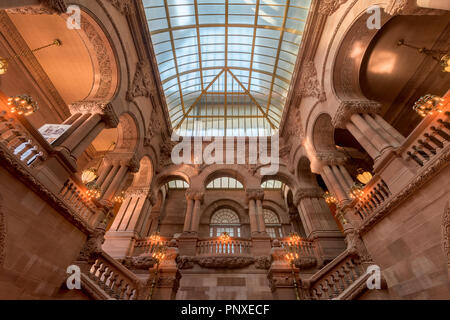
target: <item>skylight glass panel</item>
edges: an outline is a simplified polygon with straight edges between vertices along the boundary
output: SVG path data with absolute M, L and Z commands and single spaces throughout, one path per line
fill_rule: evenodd
M 147 20 L 173 127 L 179 135 L 216 135 L 239 136 L 272 135 L 278 128 L 292 76 L 308 15 L 311 0 L 143 0 Z M 239 99 L 240 95 L 244 95 L 247 99 Z

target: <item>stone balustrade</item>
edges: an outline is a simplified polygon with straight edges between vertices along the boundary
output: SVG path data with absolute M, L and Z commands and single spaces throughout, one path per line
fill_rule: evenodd
M 31 168 L 34 167 L 43 161 L 47 156 L 45 149 L 23 126 L 15 117 L 10 116 L 4 111 L 0 111 L 0 143 L 4 145 L 16 158 L 26 166 Z
M 428 115 L 415 129 L 406 140 L 400 150 L 402 157 L 408 161 L 414 163 L 416 167 L 423 167 L 434 159 L 437 158 L 448 145 L 450 141 L 450 112 L 447 111 L 442 113 L 437 112 L 433 115 Z
M 366 274 L 365 268 L 358 257 L 346 251 L 344 252 L 327 265 L 312 277 L 309 281 L 309 293 L 312 300 L 330 300 L 336 298 L 355 282 Z
M 216 255 L 250 255 L 251 253 L 252 242 L 249 240 L 236 239 L 232 239 L 226 242 L 223 242 L 218 239 L 207 239 L 205 240 L 199 240 L 197 243 L 197 255 L 201 256 Z
M 355 205 L 356 210 L 356 214 L 363 220 L 370 216 L 374 211 L 389 199 L 392 194 L 387 185 L 378 175 L 375 175 L 369 183 L 365 186 L 363 190 L 364 194 L 363 198 L 358 200 Z
M 65 183 L 60 192 L 59 197 L 83 220 L 89 225 L 94 227 L 98 221 L 100 217 L 100 209 L 90 200 L 86 194 L 86 187 L 81 184 L 76 182 L 72 179 L 69 178 Z
M 140 285 L 140 281 L 134 274 L 121 264 L 107 254 L 103 252 L 88 269 L 84 271 L 91 280 L 95 282 L 98 286 L 112 298 L 120 300 L 135 300 L 139 298 L 139 291 L 142 287 Z
M 293 243 L 288 239 L 290 238 L 285 238 L 280 240 L 280 244 L 282 248 L 287 248 L 288 246 L 292 248 L 293 249 L 295 253 L 297 253 L 300 258 L 303 257 L 316 257 L 318 256 L 314 242 L 303 239 L 297 243 Z
M 145 237 L 147 238 L 140 239 L 135 241 L 133 253 L 134 257 L 135 256 L 143 254 L 149 254 L 153 253 L 155 249 L 159 246 L 163 245 L 164 246 L 168 246 L 170 239 L 171 238 L 165 238 L 163 237 L 158 241 L 157 242 L 149 237 Z

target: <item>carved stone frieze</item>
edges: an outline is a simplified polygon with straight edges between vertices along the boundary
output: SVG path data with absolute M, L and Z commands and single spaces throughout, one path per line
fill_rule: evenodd
M 156 264 L 156 260 L 152 257 L 148 255 L 142 255 L 140 256 L 129 256 L 125 258 L 122 262 L 123 265 L 129 269 L 142 270 L 147 270 L 151 268 Z
M 302 199 L 309 198 L 322 198 L 324 193 L 322 189 L 317 187 L 315 188 L 301 188 L 297 190 L 294 196 L 293 200 L 295 205 L 298 205 Z
M 233 269 L 246 267 L 254 263 L 256 263 L 256 259 L 254 257 L 246 256 L 238 256 L 229 255 L 225 256 L 181 256 L 177 257 L 177 265 L 179 269 L 190 269 L 194 267 L 194 263 L 204 268 L 216 268 Z
M 257 256 L 259 257 L 255 257 L 255 268 L 258 269 L 268 270 L 270 268 L 271 264 L 271 257 L 269 256 Z
M 272 292 L 275 292 L 277 288 L 288 287 L 293 287 L 294 285 L 293 281 L 292 274 L 291 272 L 277 272 L 275 273 L 269 272 L 268 276 L 269 284 L 270 287 Z
M 150 189 L 148 188 L 132 188 L 127 190 L 126 195 L 128 197 L 145 197 L 149 195 L 150 191 Z
M 391 0 L 389 4 L 385 7 L 385 12 L 390 15 L 439 15 L 447 13 L 445 10 L 439 10 L 420 7 L 417 4 L 417 0 Z
M 317 152 L 316 157 L 316 159 L 322 163 L 324 165 L 341 165 L 345 163 L 348 159 L 344 153 L 337 151 L 324 151 L 326 152 L 320 151 L 322 152 Z
M 346 128 L 346 124 L 350 121 L 350 117 L 354 114 L 358 113 L 362 114 L 373 113 L 379 113 L 381 109 L 381 104 L 375 101 L 365 100 L 367 101 L 343 101 L 340 105 L 334 117 L 332 122 L 334 127 L 344 129 Z
M 64 0 L 39 0 L 40 6 L 31 6 L 21 7 L 6 9 L 6 12 L 10 14 L 35 14 L 33 15 L 42 14 L 62 14 L 67 12 L 67 6 Z
M 339 9 L 341 5 L 347 2 L 347 0 L 321 0 L 320 2 L 319 9 L 319 13 L 321 13 L 323 15 L 329 16 L 331 15 Z
M 317 266 L 317 259 L 314 257 L 301 257 L 299 258 L 294 260 L 294 263 L 295 267 L 301 270 L 306 270 L 311 269 Z
M 263 200 L 264 198 L 264 190 L 262 189 L 247 189 L 247 199 L 250 200 Z
M 133 101 L 134 98 L 139 97 L 149 97 L 155 92 L 156 88 L 151 70 L 150 61 L 138 61 L 134 78 L 131 87 L 128 91 L 126 97 L 128 101 Z
M 314 97 L 321 101 L 325 101 L 326 97 L 325 92 L 321 89 L 319 81 L 317 74 L 316 68 L 313 61 L 308 61 L 303 64 L 301 76 L 299 84 L 295 93 L 303 97 Z
M 125 15 L 129 14 L 133 12 L 133 8 L 132 0 L 109 0 L 110 3 L 121 13 Z
M 79 102 L 72 103 L 69 107 L 71 114 L 81 113 L 84 114 L 90 113 L 91 114 L 102 114 L 102 119 L 106 124 L 107 128 L 116 128 L 119 123 L 119 119 L 111 103 L 107 103 L 95 101 L 81 101 Z
M 178 256 L 176 259 L 177 264 L 177 268 L 181 270 L 187 269 L 191 269 L 194 267 L 195 263 L 195 257 L 187 256 Z

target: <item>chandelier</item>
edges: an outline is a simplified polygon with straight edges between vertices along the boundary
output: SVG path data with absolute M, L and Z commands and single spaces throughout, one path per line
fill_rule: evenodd
M 101 190 L 99 186 L 94 181 L 94 182 L 93 182 L 86 184 L 87 189 L 89 189 L 86 192 L 87 197 L 91 200 L 98 199 L 101 197 Z
M 450 72 L 450 53 L 446 51 L 444 51 L 428 49 L 424 47 L 417 47 L 413 45 L 409 44 L 406 43 L 404 39 L 402 39 L 398 41 L 397 45 L 400 46 L 405 46 L 416 50 L 420 53 L 428 56 L 432 58 L 440 64 L 442 68 L 442 72 Z
M 17 113 L 17 114 L 26 116 L 30 115 L 35 112 L 39 109 L 37 102 L 35 102 L 31 96 L 24 94 L 8 98 L 8 106 L 10 106 L 11 113 Z
M 435 95 L 427 94 L 419 99 L 414 105 L 413 108 L 420 116 L 424 117 L 428 115 L 432 115 L 435 111 L 436 112 L 442 113 L 444 110 L 444 99 Z
M 25 52 L 11 57 L 3 58 L 5 57 L 0 57 L 0 75 L 7 73 L 9 64 L 9 61 L 14 59 L 20 57 L 24 56 L 30 53 L 33 53 L 52 46 L 61 46 L 62 44 L 61 40 L 55 39 L 53 42 L 47 45 L 31 50 Z
M 125 193 L 123 190 L 120 194 L 115 196 L 113 200 L 115 203 L 120 204 L 124 202 L 125 198 Z
M 154 242 L 159 243 L 161 240 L 160 232 L 158 231 L 156 231 L 152 233 L 149 238 L 151 242 Z
M 83 184 L 87 185 L 97 179 L 97 169 L 95 168 L 91 168 L 84 170 L 81 177 Z
M 289 243 L 292 243 L 297 245 L 301 243 L 302 239 L 298 234 L 299 233 L 294 232 L 290 234 L 289 233 L 288 239 L 289 237 Z
M 326 191 L 323 196 L 327 204 L 332 204 L 337 203 L 337 198 L 328 191 Z
M 226 232 L 224 232 L 220 235 L 219 240 L 220 242 L 224 243 L 228 243 L 231 239 L 230 235 Z

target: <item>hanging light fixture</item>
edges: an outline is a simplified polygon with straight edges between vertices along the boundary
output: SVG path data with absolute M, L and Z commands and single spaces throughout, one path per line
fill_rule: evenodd
M 337 203 L 337 198 L 328 191 L 326 191 L 323 196 L 327 204 L 333 204 Z
M 400 46 L 405 46 L 416 50 L 420 53 L 428 56 L 434 59 L 435 61 L 439 62 L 442 67 L 442 72 L 450 72 L 450 54 L 448 51 L 444 51 L 428 49 L 424 47 L 419 47 L 406 43 L 404 39 L 402 39 L 398 41 L 397 45 Z
M 35 102 L 31 96 L 24 94 L 8 98 L 8 103 L 7 103 L 10 108 L 11 113 L 17 113 L 18 115 L 22 115 L 26 116 L 30 115 L 35 112 L 39 109 L 37 102 Z
M 231 239 L 230 235 L 226 232 L 224 232 L 220 235 L 219 240 L 220 242 L 224 243 L 228 243 Z
M 428 115 L 432 115 L 435 111 L 436 112 L 442 113 L 444 110 L 444 99 L 435 95 L 427 94 L 419 99 L 414 105 L 413 108 L 420 116 L 424 117 Z
M 88 168 L 90 169 L 85 169 L 82 173 L 81 179 L 82 179 L 83 184 L 87 185 L 87 184 L 92 182 L 98 178 L 97 173 L 97 169 L 95 168 Z
M 152 233 L 149 238 L 151 242 L 155 243 L 159 243 L 161 240 L 160 232 L 158 231 L 156 231 Z
M 52 43 L 32 50 L 26 51 L 23 53 L 10 57 L 4 58 L 5 57 L 0 57 L 0 75 L 7 73 L 9 64 L 9 60 L 10 61 L 16 58 L 24 56 L 28 54 L 33 53 L 52 46 L 60 46 L 63 44 L 62 43 L 59 39 L 55 39 Z
M 87 189 L 86 194 L 87 196 L 90 200 L 99 199 L 101 195 L 101 189 L 94 183 L 96 182 L 91 182 L 86 185 Z
M 373 175 L 368 171 L 366 171 L 361 168 L 357 169 L 358 176 L 356 177 L 358 181 L 365 185 L 366 185 L 370 182 L 373 177 Z

